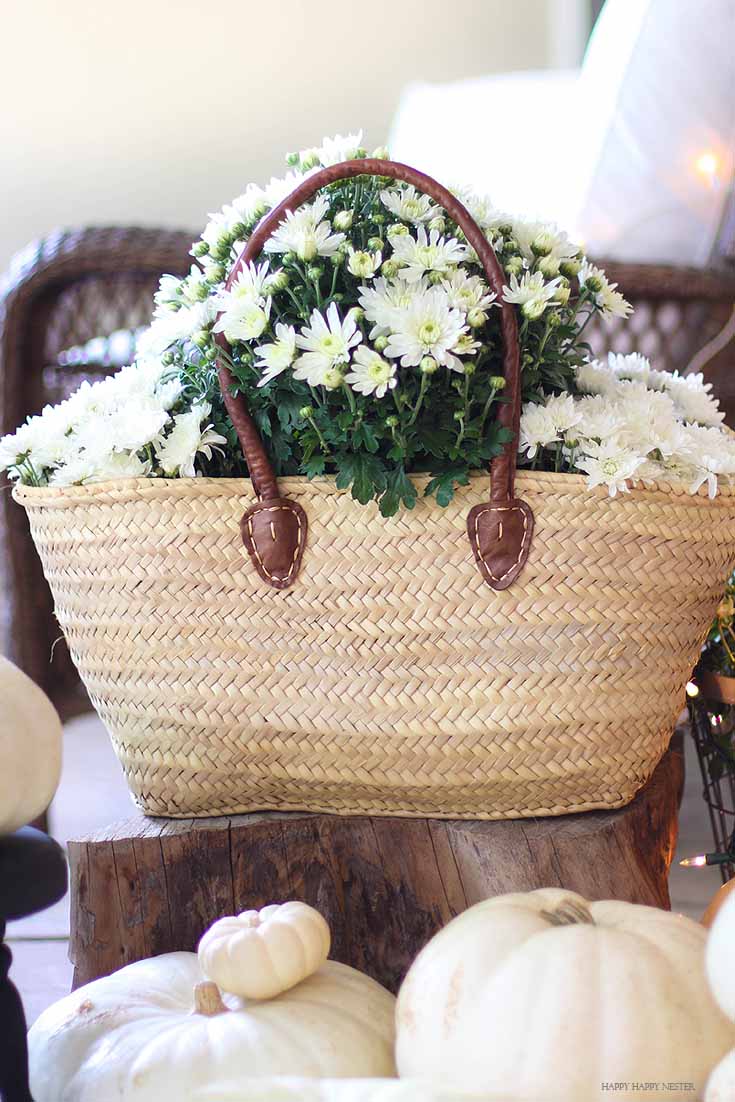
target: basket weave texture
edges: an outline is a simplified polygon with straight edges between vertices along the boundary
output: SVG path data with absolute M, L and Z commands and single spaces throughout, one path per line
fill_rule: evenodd
M 68 488 L 15 487 L 15 498 L 24 505 L 74 660 L 114 744 L 137 804 L 148 814 L 179 817 L 236 813 L 269 808 L 484 819 L 548 815 L 624 805 L 650 775 L 667 745 L 684 692 L 735 553 L 735 495 L 726 489 L 713 502 L 670 483 L 609 499 L 603 490 L 590 492 L 581 476 L 518 472 L 518 489 L 536 516 L 536 534 L 526 566 L 514 587 L 498 593 L 485 585 L 473 561 L 465 526 L 469 507 L 488 500 L 490 477 L 477 474 L 445 510 L 421 497 L 414 510 L 387 520 L 335 488 L 333 480 L 281 479 L 283 490 L 309 512 L 308 552 L 295 585 L 284 592 L 265 587 L 252 568 L 237 532 L 243 506 L 254 499 L 249 482 L 228 479 L 127 480 Z

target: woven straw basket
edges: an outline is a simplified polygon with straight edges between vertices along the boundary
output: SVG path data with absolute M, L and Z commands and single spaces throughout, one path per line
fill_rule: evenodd
M 730 490 L 712 500 L 667 483 L 610 499 L 574 475 L 519 473 L 514 488 L 513 444 L 444 509 L 421 496 L 415 508 L 389 520 L 335 488 L 333 480 L 275 479 L 242 397 L 233 398 L 225 362 L 220 365 L 223 392 L 246 454 L 253 483 L 230 479 L 124 480 L 67 488 L 17 486 L 74 660 L 110 734 L 138 805 L 149 814 L 179 816 L 235 813 L 267 808 L 500 819 L 620 806 L 630 800 L 658 763 L 682 705 L 683 690 L 720 595 L 735 550 L 735 508 Z M 234 271 L 257 253 L 279 219 L 319 186 L 345 175 L 375 171 L 414 182 L 443 204 L 479 253 L 492 287 L 503 279 L 489 245 L 459 203 L 428 178 L 391 162 L 357 161 L 319 172 L 260 224 Z M 520 407 L 518 353 L 514 311 L 503 307 L 506 393 L 500 416 L 515 431 Z

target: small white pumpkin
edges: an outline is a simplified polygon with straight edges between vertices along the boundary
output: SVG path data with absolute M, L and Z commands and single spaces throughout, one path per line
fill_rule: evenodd
M 203 972 L 223 989 L 244 998 L 257 999 L 272 998 L 300 982 L 319 968 L 328 957 L 330 946 L 330 931 L 327 922 L 318 911 L 303 902 L 292 901 L 219 919 L 203 936 L 198 945 L 198 958 Z
M 315 1077 L 375 1077 L 396 1075 L 393 1050 L 395 998 L 375 981 L 346 965 L 329 961 L 302 982 L 273 999 L 249 1002 L 227 994 L 221 997 L 216 985 L 203 976 L 196 954 L 180 952 L 137 962 L 75 991 L 46 1010 L 28 1032 L 32 1095 L 37 1102 L 194 1102 L 211 1089 L 213 1099 L 237 1091 L 248 1078 L 279 1075 Z
M 418 955 L 399 993 L 397 1012 L 397 1063 L 400 1076 L 424 1076 L 439 1083 L 451 1080 L 464 1089 L 567 1102 L 609 1102 L 611 1091 L 605 1084 L 628 1084 L 613 1093 L 618 1102 L 689 1102 L 700 1095 L 711 1069 L 735 1043 L 735 1030 L 717 1007 L 707 986 L 704 967 L 706 930 L 694 921 L 654 908 L 613 901 L 589 903 L 580 896 L 557 888 L 497 897 L 474 906 L 447 925 Z
M 735 1022 L 735 894 L 729 894 L 720 907 L 712 924 L 707 942 L 706 959 L 706 971 L 710 987 L 719 1006 L 731 1021 Z
M 46 695 L 33 681 L 7 659 L 0 655 L 0 834 L 9 833 L 30 822 L 47 808 L 56 790 L 61 768 L 62 729 L 58 714 Z

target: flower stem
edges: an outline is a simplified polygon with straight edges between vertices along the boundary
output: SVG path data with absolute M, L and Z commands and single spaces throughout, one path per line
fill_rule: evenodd
M 410 418 L 408 422 L 408 426 L 412 426 L 415 422 L 417 418 L 422 405 L 429 381 L 429 376 L 426 374 L 422 374 L 420 388 L 418 397 Z

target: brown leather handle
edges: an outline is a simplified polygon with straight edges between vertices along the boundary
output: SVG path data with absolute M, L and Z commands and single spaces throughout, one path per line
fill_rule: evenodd
M 502 298 L 505 276 L 489 241 L 465 206 L 443 186 L 429 176 L 403 164 L 376 158 L 368 158 L 339 163 L 311 174 L 261 220 L 235 262 L 224 288 L 227 292 L 245 266 L 256 259 L 286 215 L 313 197 L 321 188 L 340 180 L 362 175 L 389 177 L 411 185 L 437 202 L 462 230 L 478 257 L 500 307 L 505 401 L 499 405 L 498 422 L 513 434 L 501 453 L 491 461 L 491 493 L 488 505 L 474 507 L 468 518 L 468 533 L 479 569 L 491 588 L 506 589 L 520 573 L 529 551 L 534 520 L 529 506 L 514 498 L 515 465 L 521 406 L 520 354 L 515 309 Z M 300 506 L 280 496 L 276 476 L 243 394 L 232 395 L 234 379 L 224 359 L 219 358 L 218 373 L 225 404 L 239 438 L 259 503 L 242 517 L 243 539 L 259 572 L 269 584 L 284 588 L 295 580 L 303 554 L 307 521 Z M 225 335 L 217 333 L 217 345 L 227 351 Z M 297 538 L 299 542 L 292 555 L 285 541 Z

